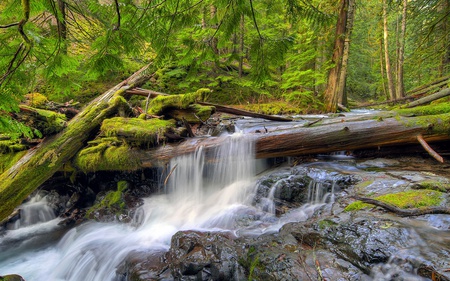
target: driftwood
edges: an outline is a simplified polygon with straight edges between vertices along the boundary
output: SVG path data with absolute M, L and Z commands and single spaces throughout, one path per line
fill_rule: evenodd
M 410 209 L 402 209 L 397 207 L 380 201 L 375 199 L 363 197 L 353 197 L 354 199 L 383 208 L 397 215 L 402 217 L 417 216 L 429 214 L 450 214 L 450 208 L 442 207 L 433 207 Z
M 8 170 L 0 175 L 0 221 L 7 217 L 10 213 L 38 187 L 60 169 L 62 165 L 72 158 L 85 143 L 94 130 L 98 128 L 103 120 L 111 116 L 123 100 L 122 96 L 124 92 L 145 82 L 150 78 L 148 66 L 146 66 L 124 81 L 115 86 L 94 100 L 79 114 L 70 121 L 65 129 L 57 135 L 46 139 L 39 145 L 30 151 Z

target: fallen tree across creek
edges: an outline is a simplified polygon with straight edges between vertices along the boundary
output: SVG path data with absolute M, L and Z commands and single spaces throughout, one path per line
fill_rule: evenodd
M 128 79 L 109 90 L 92 102 L 73 119 L 69 122 L 66 129 L 57 135 L 48 138 L 37 147 L 31 150 L 12 167 L 0 176 L 0 221 L 7 217 L 23 200 L 57 171 L 66 163 L 84 163 L 76 159 L 81 155 L 87 156 L 91 153 L 99 153 L 101 158 L 96 157 L 101 166 L 92 165 L 92 161 L 83 161 L 91 165 L 90 170 L 82 170 L 86 172 L 104 169 L 114 170 L 118 163 L 109 165 L 107 161 L 118 161 L 109 157 L 105 151 L 115 146 L 120 154 L 120 170 L 133 170 L 166 165 L 171 158 L 195 151 L 199 147 L 209 150 L 219 146 L 223 141 L 223 137 L 207 137 L 185 138 L 182 142 L 168 143 L 161 137 L 165 134 L 157 130 L 154 137 L 150 131 L 144 140 L 151 139 L 157 147 L 147 146 L 139 140 L 137 146 L 134 136 L 124 128 L 130 123 L 159 123 L 149 121 L 158 119 L 147 119 L 147 112 L 138 118 L 113 117 L 120 106 L 127 102 L 122 96 L 127 90 L 131 90 L 151 76 L 150 72 L 145 68 Z M 270 127 L 266 130 L 246 134 L 255 142 L 255 154 L 257 158 L 265 158 L 306 155 L 373 148 L 385 146 L 403 145 L 420 142 L 432 156 L 433 150 L 427 143 L 450 140 L 450 114 L 446 111 L 436 115 L 403 117 L 392 113 L 388 116 L 375 118 L 372 114 L 369 120 L 350 118 L 343 116 L 310 122 L 283 122 L 281 127 Z M 90 149 L 83 149 L 88 141 L 96 136 L 101 125 L 101 124 L 118 122 L 117 135 L 104 134 L 103 139 L 112 139 L 113 146 L 106 143 Z M 175 102 L 186 109 L 190 109 L 197 102 L 198 92 L 192 95 L 183 97 Z M 132 127 L 136 135 L 143 134 L 142 130 Z M 163 122 L 165 127 L 175 130 L 167 122 Z M 164 110 L 164 106 L 160 105 L 160 110 Z M 159 92 L 154 95 L 160 97 Z M 156 115 L 160 112 L 155 110 Z

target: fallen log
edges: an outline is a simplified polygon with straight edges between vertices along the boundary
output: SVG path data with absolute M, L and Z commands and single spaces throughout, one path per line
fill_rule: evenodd
M 98 128 L 104 119 L 111 116 L 119 105 L 123 102 L 123 95 L 125 91 L 142 84 L 150 78 L 149 70 L 147 65 L 127 79 L 107 91 L 87 105 L 83 111 L 82 111 L 69 122 L 64 130 L 57 135 L 47 138 L 39 145 L 31 150 L 14 165 L 2 174 L 0 176 L 0 221 L 7 217 L 11 212 L 37 188 L 61 168 L 64 163 L 71 159 L 84 144 L 91 134 Z
M 406 105 L 406 108 L 411 108 L 417 106 L 426 104 L 433 101 L 450 95 L 450 88 L 446 88 L 436 93 L 422 98 L 418 100 L 412 102 Z
M 430 143 L 441 141 L 450 141 L 450 114 L 442 114 L 433 116 L 405 117 L 388 118 L 381 121 L 375 120 L 356 121 L 335 123 L 314 127 L 296 127 L 265 133 L 254 133 L 247 135 L 255 141 L 255 154 L 257 158 L 264 158 L 296 156 L 373 148 L 388 146 L 411 144 L 419 144 L 418 136 Z M 208 151 L 220 145 L 224 139 L 220 137 L 212 137 L 208 138 L 193 138 L 178 144 L 169 144 L 150 150 L 133 151 L 133 155 L 138 155 L 141 168 L 163 166 L 173 157 L 193 152 L 200 147 Z
M 216 109 L 216 111 L 237 115 L 263 119 L 275 121 L 292 121 L 293 119 L 291 118 L 280 116 L 269 115 L 252 112 L 231 107 L 212 103 L 198 101 L 197 104 L 208 106 L 214 106 Z M 154 98 L 158 96 L 168 96 L 168 94 L 163 93 L 145 89 L 138 88 L 140 89 L 132 89 L 127 91 L 127 94 L 145 96 L 150 98 Z

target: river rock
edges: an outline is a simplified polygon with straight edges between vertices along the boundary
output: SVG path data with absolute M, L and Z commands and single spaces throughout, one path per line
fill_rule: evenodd
M 241 255 L 241 249 L 230 232 L 211 232 L 189 231 L 179 231 L 172 237 L 170 250 L 167 255 L 167 259 L 170 269 L 175 280 L 245 280 L 246 278 L 244 269 L 239 262 L 239 258 Z
M 25 281 L 25 279 L 24 279 L 19 275 L 14 274 L 10 275 L 0 276 L 0 281 Z

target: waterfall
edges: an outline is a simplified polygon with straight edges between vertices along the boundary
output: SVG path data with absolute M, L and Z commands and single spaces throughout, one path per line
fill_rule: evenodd
M 59 242 L 56 246 L 17 256 L 10 257 L 0 264 L 0 274 L 19 273 L 27 280 L 52 280 L 79 281 L 114 280 L 117 267 L 131 251 L 145 251 L 149 252 L 169 249 L 171 237 L 179 230 L 196 229 L 237 230 L 235 217 L 238 210 L 251 207 L 251 197 L 253 193 L 256 168 L 253 142 L 240 134 L 234 134 L 224 137 L 222 146 L 210 152 L 200 146 L 195 153 L 181 156 L 171 160 L 168 179 L 164 194 L 154 195 L 144 199 L 145 204 L 137 210 L 132 224 L 103 223 L 89 222 L 70 230 Z

